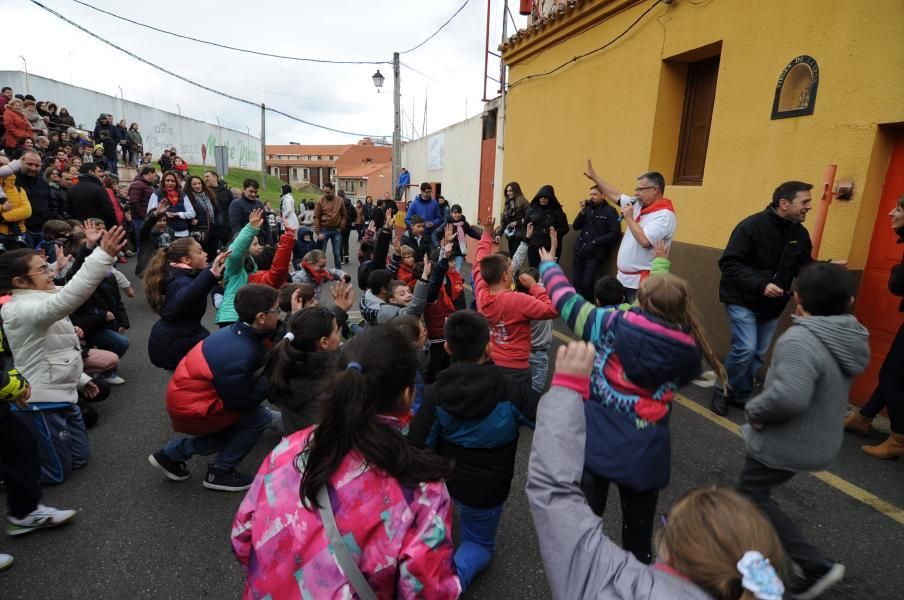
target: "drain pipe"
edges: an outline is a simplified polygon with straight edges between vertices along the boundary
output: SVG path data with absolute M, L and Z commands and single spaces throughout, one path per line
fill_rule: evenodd
M 813 260 L 817 260 L 825 227 L 829 206 L 831 205 L 834 194 L 833 190 L 834 186 L 834 181 L 837 170 L 837 164 L 831 164 L 826 167 L 823 183 L 823 190 L 816 217 L 811 234 L 812 250 L 812 255 Z

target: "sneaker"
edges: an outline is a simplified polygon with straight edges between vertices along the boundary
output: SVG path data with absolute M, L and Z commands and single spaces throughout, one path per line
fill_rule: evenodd
M 97 379 L 109 385 L 115 386 L 124 384 L 125 380 L 120 376 L 115 374 L 99 377 Z
M 151 465 L 163 472 L 166 477 L 174 481 L 183 481 L 189 478 L 190 474 L 184 462 L 177 462 L 171 459 L 162 450 L 149 455 L 148 460 Z
M 6 570 L 13 564 L 14 560 L 12 556 L 8 554 L 0 553 L 0 571 Z
M 62 525 L 72 519 L 76 514 L 76 510 L 63 510 L 50 507 L 39 504 L 37 508 L 26 516 L 20 519 L 8 516 L 6 528 L 8 535 L 13 536 L 21 535 L 38 529 Z
M 282 435 L 286 434 L 285 433 L 283 423 L 283 417 L 282 412 L 270 409 L 270 422 L 268 428 L 273 430 Z
M 253 478 L 234 470 L 228 471 L 217 468 L 212 464 L 208 468 L 208 472 L 202 484 L 204 488 L 215 490 L 231 492 L 239 492 L 247 490 L 252 484 Z
M 824 572 L 815 575 L 811 574 L 809 575 L 805 574 L 803 579 L 793 586 L 790 597 L 796 600 L 811 600 L 819 597 L 828 589 L 843 579 L 845 572 L 845 566 L 840 563 L 831 563 Z

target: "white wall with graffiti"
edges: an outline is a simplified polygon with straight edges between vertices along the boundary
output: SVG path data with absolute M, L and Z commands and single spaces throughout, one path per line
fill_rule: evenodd
M 261 139 L 237 131 L 182 116 L 105 94 L 34 75 L 28 74 L 28 92 L 39 101 L 52 101 L 59 107 L 66 107 L 80 128 L 93 131 L 97 118 L 101 112 L 113 114 L 116 122 L 123 118 L 129 123 L 138 123 L 143 139 L 145 151 L 152 153 L 155 159 L 167 148 L 177 148 L 180 155 L 191 164 L 214 165 L 214 146 L 223 145 L 229 147 L 229 166 L 257 170 L 261 167 Z M 16 94 L 26 94 L 26 74 L 20 71 L 0 71 L 0 85 L 12 87 Z

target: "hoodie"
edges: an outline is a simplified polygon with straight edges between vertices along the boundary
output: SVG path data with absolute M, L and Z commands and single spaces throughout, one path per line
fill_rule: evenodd
M 422 217 L 428 224 L 433 223 L 426 226 L 425 234 L 428 238 L 433 231 L 442 221 L 442 212 L 437 201 L 433 197 L 425 198 L 418 194 L 410 203 L 405 218 L 405 224 L 410 230 L 412 217 L 416 215 Z
M 555 194 L 553 186 L 549 185 L 543 185 L 532 200 L 526 212 L 526 223 L 533 223 L 533 234 L 528 241 L 529 245 L 535 247 L 542 246 L 548 249 L 550 245 L 549 227 L 554 227 L 558 233 L 559 247 L 562 248 L 562 240 L 569 230 L 567 218 Z M 544 206 L 540 204 L 540 198 L 547 197 L 550 201 Z
M 539 396 L 531 387 L 529 380 L 521 382 L 507 376 L 494 364 L 456 363 L 437 374 L 435 383 L 425 388 L 423 401 L 409 428 L 409 438 L 417 444 L 435 449 L 440 454 L 455 461 L 455 473 L 446 483 L 452 497 L 472 508 L 491 508 L 503 504 L 509 495 L 517 448 L 519 425 L 524 424 L 533 427 Z
M 815 471 L 827 468 L 841 449 L 843 437 L 843 422 L 847 409 L 849 392 L 854 378 L 865 370 L 870 357 L 869 332 L 852 314 L 816 317 L 792 316 L 792 325 L 777 341 L 763 392 L 746 403 L 745 410 L 749 422 L 765 424 L 759 432 L 748 424 L 741 427 L 749 453 L 754 459 L 771 468 L 793 471 Z

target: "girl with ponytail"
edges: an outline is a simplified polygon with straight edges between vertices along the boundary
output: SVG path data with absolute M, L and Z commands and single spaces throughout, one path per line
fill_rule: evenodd
M 288 320 L 286 336 L 271 348 L 265 360 L 263 373 L 268 382 L 268 400 L 280 406 L 283 417 L 284 430 L 287 435 L 319 423 L 320 419 L 320 384 L 335 369 L 341 340 L 339 325 L 333 312 L 321 306 L 312 306 L 293 313 Z
M 150 306 L 161 317 L 153 327 L 148 340 L 148 351 L 150 360 L 155 366 L 172 371 L 193 346 L 208 336 L 209 332 L 201 323 L 207 307 L 206 297 L 216 284 L 222 275 L 228 251 L 220 253 L 208 268 L 207 263 L 207 254 L 193 237 L 178 239 L 166 248 L 160 248 L 150 261 L 144 275 L 144 291 Z
M 396 328 L 374 327 L 351 339 L 340 351 L 337 367 L 322 387 L 321 424 L 289 435 L 264 461 L 236 516 L 233 526 L 233 551 L 247 570 L 245 597 L 354 597 L 362 582 L 352 583 L 355 574 L 338 567 L 321 514 L 334 513 L 337 530 L 364 582 L 378 598 L 458 598 L 461 588 L 452 563 L 451 515 L 449 495 L 442 480 L 451 474 L 451 463 L 434 453 L 416 448 L 402 436 L 414 392 L 416 353 L 409 341 Z M 323 489 L 329 506 L 322 506 L 317 498 Z M 274 523 L 292 523 L 287 527 L 274 527 Z

